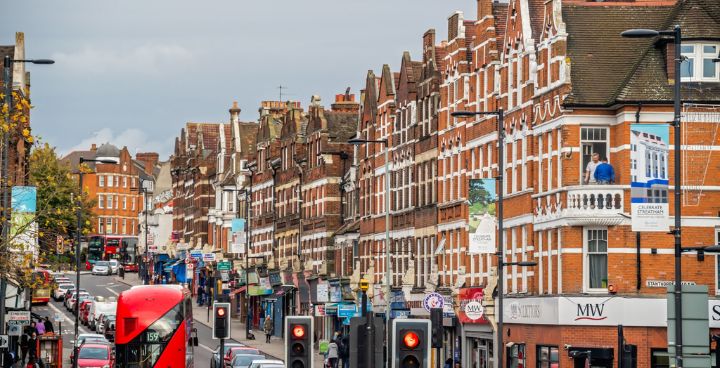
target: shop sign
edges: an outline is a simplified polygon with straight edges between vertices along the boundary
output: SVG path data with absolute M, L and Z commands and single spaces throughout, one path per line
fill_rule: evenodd
M 232 265 L 231 262 L 227 261 L 222 261 L 217 264 L 217 270 L 222 271 L 228 271 L 232 269 Z
M 190 252 L 190 256 L 191 258 L 199 260 L 203 258 L 203 254 L 201 250 L 191 250 Z
M 487 319 L 485 317 L 485 312 L 483 304 L 484 292 L 484 288 L 462 288 L 459 293 L 459 302 L 458 319 L 463 323 L 487 323 Z
M 248 283 L 251 284 L 259 284 L 259 277 L 256 271 L 250 271 L 248 275 Z
M 281 272 L 270 272 L 269 275 L 269 281 L 272 286 L 275 286 L 282 285 L 282 279 L 280 273 Z
M 315 305 L 315 316 L 318 317 L 323 317 L 326 315 L 325 310 L 325 305 Z
M 216 254 L 214 253 L 203 253 L 202 256 L 203 261 L 206 262 L 214 262 L 216 259 Z
M 31 317 L 31 313 L 28 311 L 11 311 L 6 314 L 5 319 L 9 325 L 30 325 Z
M 266 277 L 260 277 L 258 280 L 257 285 L 250 285 L 248 293 L 252 296 L 267 295 L 271 295 L 273 291 L 268 278 Z M 252 272 L 251 275 L 251 284 L 252 282 Z
M 325 313 L 327 316 L 334 315 L 338 315 L 338 305 L 336 304 L 325 304 Z
M 392 309 L 391 312 L 391 318 L 395 319 L 408 318 L 409 318 L 411 314 L 411 310 L 408 308 L 404 308 L 406 309 Z
M 338 317 L 343 318 L 348 318 L 356 316 L 357 312 L 357 309 L 355 304 L 338 304 Z
M 709 328 L 720 328 L 720 300 L 708 300 L 709 318 Z
M 444 308 L 445 300 L 441 294 L 437 293 L 430 293 L 424 298 L 423 302 L 423 306 L 426 311 L 430 312 L 434 308 Z
M 180 251 L 185 250 L 187 250 L 189 247 L 190 246 L 186 243 L 178 243 L 176 246 L 176 250 Z
M 325 303 L 329 302 L 329 285 L 326 281 L 320 280 L 319 280 L 317 284 L 317 301 L 323 303 Z

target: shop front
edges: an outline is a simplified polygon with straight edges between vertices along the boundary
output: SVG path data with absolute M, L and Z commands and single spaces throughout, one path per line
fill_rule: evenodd
M 495 367 L 495 349 L 494 330 L 485 313 L 483 300 L 485 295 L 483 288 L 461 288 L 458 293 L 457 320 L 461 326 L 460 347 L 460 351 L 464 354 L 454 354 L 452 359 L 456 362 L 462 361 L 462 366 L 472 368 L 486 368 Z
M 602 297 L 575 296 L 563 297 L 506 298 L 504 311 L 505 324 L 504 333 L 506 346 L 507 366 L 572 368 L 585 367 L 609 368 L 618 366 L 619 341 L 625 341 L 625 350 L 637 363 L 637 367 L 661 368 L 669 366 L 667 347 L 667 304 L 665 298 L 638 298 L 607 296 Z M 718 334 L 720 326 L 720 313 L 713 314 L 714 308 L 720 312 L 720 300 L 710 300 L 708 304 L 710 335 Z

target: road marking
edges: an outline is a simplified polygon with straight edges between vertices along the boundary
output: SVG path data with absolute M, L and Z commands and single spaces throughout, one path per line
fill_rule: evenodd
M 52 304 L 50 303 L 47 305 L 55 311 L 55 312 L 63 317 L 65 321 L 73 326 L 74 326 L 74 316 L 73 314 L 73 319 L 70 319 L 67 315 L 67 314 L 63 312 Z M 88 331 L 82 326 L 80 326 L 79 331 L 80 329 L 80 333 L 88 333 Z
M 106 291 L 107 289 L 108 291 L 116 296 L 119 296 L 119 293 L 113 290 L 108 287 L 106 287 Z
M 209 347 L 203 344 L 199 344 L 197 345 L 203 348 L 212 353 L 213 352 L 215 351 L 213 350 Z

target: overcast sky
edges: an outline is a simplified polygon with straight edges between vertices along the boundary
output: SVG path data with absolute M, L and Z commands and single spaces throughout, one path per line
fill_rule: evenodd
M 422 34 L 429 28 L 436 28 L 438 42 L 447 36 L 447 17 L 457 10 L 464 11 L 466 19 L 475 17 L 475 0 L 219 0 L 215 1 L 179 0 L 130 0 L 118 1 L 72 0 L 55 1 L 23 0 L 4 3 L 0 32 L 0 44 L 13 44 L 15 31 L 25 32 L 27 58 L 55 58 L 56 65 L 30 65 L 33 109 L 31 119 L 34 133 L 64 153 L 74 149 L 88 149 L 91 143 L 111 142 L 119 146 L 127 146 L 132 154 L 141 151 L 158 151 L 164 159 L 171 153 L 174 139 L 187 121 L 226 122 L 232 101 L 237 100 L 242 109 L 241 121 L 257 120 L 259 101 L 278 98 L 278 85 L 287 86 L 283 99 L 299 100 L 306 107 L 312 94 L 319 94 L 328 108 L 336 93 L 342 93 L 348 85 L 356 95 L 369 68 L 379 72 L 385 62 L 397 71 L 403 50 L 410 51 L 413 59 L 420 60 Z

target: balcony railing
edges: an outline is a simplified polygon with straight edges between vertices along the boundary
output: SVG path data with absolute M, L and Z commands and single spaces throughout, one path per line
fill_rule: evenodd
M 562 225 L 579 226 L 589 225 L 612 226 L 622 223 L 625 218 L 622 214 L 625 212 L 624 205 L 624 191 L 623 186 L 609 185 L 591 185 L 589 186 L 577 186 L 567 187 L 549 194 L 534 196 L 538 199 L 534 219 L 536 224 L 549 223 L 555 221 L 561 221 Z

